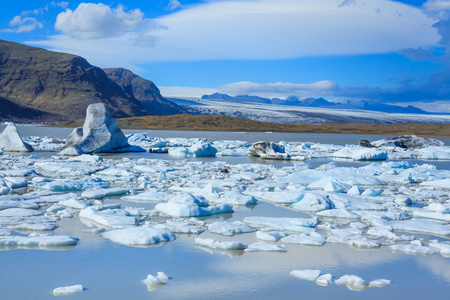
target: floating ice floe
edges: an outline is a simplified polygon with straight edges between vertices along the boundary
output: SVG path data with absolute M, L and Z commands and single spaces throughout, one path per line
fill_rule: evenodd
M 278 218 L 274 217 L 245 217 L 244 222 L 254 227 L 258 227 L 269 228 L 273 230 L 289 231 L 296 232 L 308 232 L 315 231 L 315 226 L 319 221 L 318 217 L 310 218 L 292 218 L 282 217 Z
M 283 160 L 290 159 L 290 155 L 285 152 L 285 147 L 282 145 L 271 142 L 260 142 L 253 144 L 249 150 L 247 151 L 248 155 L 253 156 L 259 157 L 263 159 L 274 159 Z
M 287 251 L 285 246 L 284 245 L 274 244 L 266 242 L 257 242 L 252 244 L 251 244 L 243 251 L 248 252 L 259 252 L 263 251 L 270 252 L 285 252 Z
M 435 241 L 431 242 L 430 240 L 429 247 L 430 247 L 440 252 L 441 255 L 445 257 L 450 257 L 450 244 L 442 243 Z
M 76 155 L 106 152 L 142 152 L 146 150 L 138 146 L 130 146 L 126 137 L 117 125 L 117 121 L 111 116 L 107 106 L 103 103 L 96 103 L 88 106 L 86 113 L 86 118 L 83 127 L 80 127 L 73 130 L 60 153 L 62 155 Z
M 55 288 L 53 291 L 54 296 L 70 295 L 84 291 L 83 290 L 83 286 L 81 285 L 74 285 L 72 286 L 68 286 Z
M 164 229 L 173 233 L 192 234 L 199 234 L 205 231 L 205 228 L 201 226 L 194 225 L 187 222 L 179 221 L 168 220 L 165 222 L 167 223 L 154 225 L 154 227 Z
M 369 285 L 365 280 L 358 276 L 354 275 L 344 275 L 339 278 L 335 280 L 335 284 L 340 285 L 345 285 L 351 290 L 357 291 L 361 291 L 367 288 Z
M 85 191 L 81 194 L 81 197 L 92 199 L 102 199 L 108 196 L 118 196 L 126 194 L 130 192 L 130 188 L 98 188 L 100 189 L 96 189 Z
M 387 160 L 387 151 L 372 148 L 356 147 L 348 146 L 333 153 L 333 157 L 340 158 L 348 158 L 352 159 L 356 161 L 379 160 Z
M 434 254 L 437 252 L 435 250 L 429 247 L 425 246 L 416 245 L 410 244 L 394 244 L 396 245 L 391 245 L 390 247 L 393 251 L 409 253 L 410 254 L 416 254 L 429 255 Z
M 121 197 L 124 200 L 136 202 L 163 202 L 173 195 L 172 194 L 154 189 L 152 190 L 146 191 L 138 194 Z
M 426 233 L 441 236 L 450 236 L 450 226 L 447 222 L 435 220 L 421 219 L 410 219 L 412 220 L 397 221 L 393 221 L 388 223 L 397 231 L 405 231 L 421 233 Z
M 237 241 L 233 241 L 221 242 L 213 239 L 207 238 L 196 238 L 195 241 L 195 245 L 216 250 L 228 251 L 229 250 L 243 250 L 247 248 L 247 245 Z
M 149 274 L 145 280 L 143 280 L 143 283 L 147 285 L 148 292 L 149 291 L 153 291 L 163 286 L 169 281 L 169 277 L 163 272 L 157 272 L 157 274 L 156 276 L 150 275 Z
M 10 122 L 3 131 L 0 135 L 0 152 L 2 148 L 5 152 L 30 152 L 34 151 L 33 147 L 29 144 L 23 141 L 18 132 L 16 127 L 14 123 Z
M 325 242 L 325 237 L 319 233 L 315 232 L 306 232 L 308 233 L 296 234 L 292 234 L 288 236 L 282 238 L 281 241 L 285 243 L 298 244 L 304 245 L 307 246 L 321 246 L 326 243 Z
M 250 226 L 246 225 L 239 221 L 234 221 L 236 222 L 216 222 L 207 225 L 208 229 L 211 233 L 217 233 L 222 235 L 231 236 L 238 234 L 245 233 L 254 232 L 257 230 L 256 229 Z
M 191 204 L 177 203 L 160 203 L 155 206 L 155 209 L 163 213 L 173 217 L 194 217 L 207 216 L 226 213 L 233 213 L 233 207 L 227 204 L 216 205 L 218 206 L 204 207 L 200 207 L 196 205 Z
M 291 276 L 306 280 L 313 281 L 315 281 L 319 276 L 321 272 L 320 270 L 313 270 L 308 269 L 304 270 L 294 270 L 290 272 L 290 274 Z
M 419 137 L 414 135 L 404 135 L 401 136 L 383 139 L 371 142 L 371 144 L 377 147 L 384 146 L 393 146 L 403 148 L 412 149 L 416 149 L 436 146 L 441 148 L 445 144 L 441 141 L 436 139 Z
M 200 142 L 195 144 L 190 147 L 183 147 L 169 148 L 169 155 L 176 156 L 187 157 L 191 156 L 196 157 L 208 157 L 215 156 L 217 152 L 217 149 L 213 147 L 211 143 Z
M 174 234 L 168 231 L 163 229 L 145 226 L 136 227 L 109 231 L 102 233 L 102 236 L 114 242 L 131 246 L 137 246 L 152 245 L 157 244 L 163 242 L 168 242 L 172 241 L 176 238 Z
M 120 209 L 108 209 L 100 210 L 99 207 L 94 207 L 90 206 L 85 208 L 80 211 L 79 216 L 80 218 L 84 218 L 93 221 L 98 224 L 104 226 L 112 228 L 121 228 L 132 227 L 136 225 L 136 218 L 130 215 L 127 211 Z
M 98 177 L 87 177 L 76 180 L 65 179 L 57 180 L 45 184 L 40 188 L 46 189 L 52 191 L 78 191 L 90 189 L 95 188 L 108 188 L 109 184 Z
M 276 242 L 282 238 L 287 236 L 290 234 L 283 232 L 277 232 L 271 231 L 267 232 L 263 231 L 257 231 L 256 233 L 256 237 L 259 241 L 260 240 L 271 242 Z
M 16 236 L 4 237 L 0 238 L 0 246 L 5 246 L 17 248 L 47 247 L 57 247 L 72 246 L 76 245 L 79 239 L 73 237 L 67 236 L 40 235 L 36 236 L 28 237 L 20 236 Z

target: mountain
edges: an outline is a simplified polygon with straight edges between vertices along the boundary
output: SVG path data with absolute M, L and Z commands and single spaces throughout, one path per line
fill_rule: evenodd
M 0 121 L 10 121 L 23 123 L 38 122 L 48 122 L 54 120 L 59 120 L 64 119 L 62 116 L 53 114 L 35 109 L 30 108 L 19 105 L 5 98 L 0 97 Z
M 242 95 L 233 97 L 226 94 L 220 94 L 216 93 L 211 95 L 203 95 L 201 99 L 214 100 L 221 100 L 225 101 L 262 103 L 282 105 L 308 107 L 326 108 L 337 109 L 358 109 L 370 111 L 375 111 L 391 113 L 429 114 L 428 112 L 410 105 L 406 107 L 380 103 L 370 103 L 366 101 L 358 101 L 352 102 L 348 101 L 344 103 L 328 101 L 322 98 L 307 98 L 302 100 L 296 96 L 288 96 L 285 100 L 277 98 L 272 99 L 253 96 Z
M 112 115 L 117 118 L 148 115 L 150 114 L 161 115 L 184 112 L 177 105 L 163 98 L 160 94 L 158 89 L 152 82 L 139 77 L 130 71 L 123 69 L 107 69 L 110 78 L 105 71 L 88 63 L 84 58 L 74 55 L 50 51 L 6 41 L 0 39 L 0 96 L 21 107 L 29 108 L 44 113 L 64 121 L 71 120 L 80 120 L 84 118 L 87 106 L 93 103 L 101 102 L 107 105 Z M 11 121 L 14 117 L 20 119 L 20 115 L 10 116 Z M 27 115 L 33 117 L 33 113 Z
M 180 114 L 185 112 L 183 108 L 172 102 L 167 100 L 161 96 L 159 89 L 154 84 L 152 81 L 141 78 L 130 71 L 122 68 L 110 68 L 106 69 L 103 69 L 109 79 L 113 81 L 123 89 L 129 98 L 134 98 L 140 101 L 145 109 L 152 115 L 165 115 Z

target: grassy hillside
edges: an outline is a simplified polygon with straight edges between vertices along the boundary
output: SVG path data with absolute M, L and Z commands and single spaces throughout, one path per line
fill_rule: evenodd
M 302 124 L 280 124 L 254 121 L 246 119 L 241 119 L 230 117 L 206 115 L 174 115 L 170 116 L 148 116 L 118 119 L 118 123 L 121 128 L 140 128 L 153 129 L 176 130 L 195 130 L 218 131 L 248 131 L 267 132 L 265 131 L 280 132 L 317 133 L 333 133 L 366 134 L 399 135 L 412 134 L 420 136 L 439 137 L 450 137 L 450 123 L 444 124 L 401 123 L 393 124 L 369 124 L 365 123 L 312 125 Z

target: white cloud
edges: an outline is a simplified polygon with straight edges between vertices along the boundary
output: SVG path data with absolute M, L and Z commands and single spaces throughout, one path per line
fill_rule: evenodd
M 29 32 L 34 30 L 38 28 L 43 28 L 43 24 L 33 17 L 29 17 L 15 16 L 9 23 L 9 25 L 13 28 L 3 29 L 0 31 L 7 32 L 12 32 L 16 33 Z
M 182 4 L 177 0 L 170 0 L 167 8 L 171 10 L 175 10 L 182 7 Z
M 393 1 L 383 0 L 361 0 L 347 1 L 344 6 L 342 0 L 227 0 L 191 5 L 168 15 L 152 20 L 159 26 L 147 26 L 144 31 L 137 25 L 151 21 L 144 18 L 140 10 L 125 12 L 122 8 L 114 9 L 102 4 L 83 3 L 74 11 L 69 10 L 59 15 L 55 28 L 74 39 L 68 40 L 60 35 L 52 37 L 50 41 L 41 41 L 34 44 L 52 47 L 72 53 L 81 45 L 83 49 L 95 49 L 92 54 L 86 56 L 92 63 L 96 63 L 92 58 L 98 55 L 97 50 L 103 42 L 94 39 L 109 37 L 116 38 L 103 45 L 103 51 L 108 53 L 109 47 L 120 48 L 118 60 L 126 60 L 130 63 L 148 63 L 160 61 L 194 61 L 224 59 L 249 59 L 253 60 L 276 59 L 283 59 L 318 56 L 390 53 L 409 48 L 415 49 L 420 48 L 427 49 L 437 45 L 440 39 L 437 29 L 433 27 L 435 20 L 426 15 L 421 9 Z M 141 49 L 138 37 L 142 35 L 152 36 L 145 43 L 154 47 Z
M 143 18 L 144 14 L 139 9 L 135 9 L 128 12 L 125 11 L 123 6 L 119 5 L 116 9 L 112 9 L 108 6 L 103 4 L 81 3 L 75 11 L 68 9 L 58 15 L 55 25 L 55 29 L 75 39 L 93 39 L 113 37 L 117 37 L 123 35 L 127 32 L 137 30 L 145 26 L 147 20 Z
M 308 84 L 300 84 L 284 82 L 280 82 L 263 84 L 250 82 L 239 82 L 223 85 L 217 88 L 219 92 L 235 96 L 238 95 L 254 95 L 271 98 L 276 97 L 284 98 L 292 95 L 301 96 L 309 96 L 330 95 L 339 88 L 335 82 L 326 80 Z
M 158 86 L 159 89 L 161 93 L 164 97 L 190 97 L 199 98 L 204 95 L 209 95 L 218 92 L 218 88 L 208 88 L 186 87 L 174 87 Z

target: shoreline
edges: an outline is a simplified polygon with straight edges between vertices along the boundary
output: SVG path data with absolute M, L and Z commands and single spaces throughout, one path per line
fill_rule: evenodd
M 219 131 L 230 132 L 230 131 L 259 132 L 311 133 L 346 134 L 387 135 L 397 136 L 406 135 L 413 135 L 425 137 L 431 137 L 450 138 L 450 123 L 439 124 L 415 123 L 378 124 L 366 123 L 326 124 L 317 125 L 307 124 L 282 124 L 256 121 L 231 117 L 211 115 L 172 115 L 168 116 L 148 116 L 116 119 L 121 129 L 160 130 L 199 131 Z M 68 122 L 46 125 L 53 127 L 81 127 L 83 122 Z

